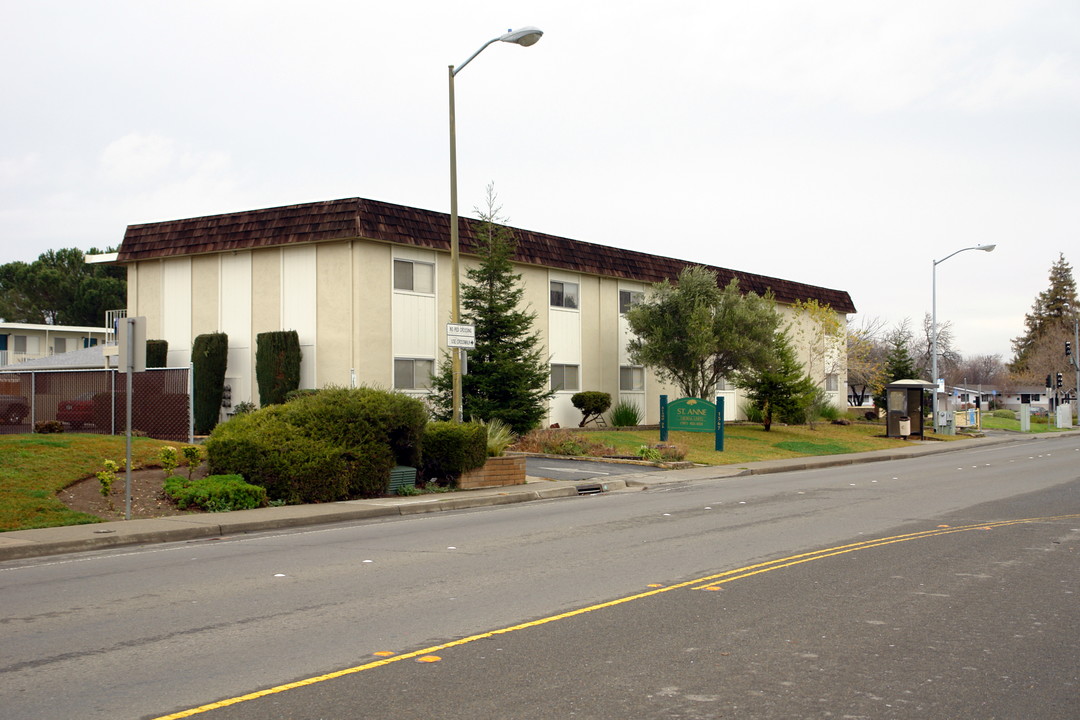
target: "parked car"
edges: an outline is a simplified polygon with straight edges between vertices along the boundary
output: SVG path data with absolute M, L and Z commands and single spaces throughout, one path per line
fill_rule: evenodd
M 69 424 L 72 431 L 76 431 L 86 424 L 93 422 L 93 392 L 86 392 L 70 400 L 59 403 L 56 415 L 56 420 Z
M 0 423 L 6 424 L 19 425 L 29 412 L 29 403 L 25 397 L 10 395 L 0 395 Z

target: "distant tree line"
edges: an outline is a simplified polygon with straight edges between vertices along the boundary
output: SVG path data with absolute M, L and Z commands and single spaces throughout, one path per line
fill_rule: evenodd
M 100 251 L 93 247 L 85 253 L 76 247 L 42 253 L 34 262 L 15 261 L 0 266 L 0 321 L 20 323 L 104 327 L 106 311 L 127 308 L 126 269 L 120 266 L 85 263 L 85 255 L 103 252 L 115 252 L 115 248 Z

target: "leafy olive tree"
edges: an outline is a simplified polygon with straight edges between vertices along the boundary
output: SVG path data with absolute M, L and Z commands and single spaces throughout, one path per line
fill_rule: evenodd
M 686 396 L 708 399 L 721 378 L 730 377 L 766 363 L 773 351 L 773 337 L 781 322 L 771 294 L 741 293 L 736 279 L 722 289 L 718 285 L 716 272 L 697 266 L 683 269 L 675 285 L 666 280 L 653 286 L 646 299 L 629 310 L 625 316 L 635 337 L 627 345 L 633 362 L 652 367 L 660 378 L 675 383 Z

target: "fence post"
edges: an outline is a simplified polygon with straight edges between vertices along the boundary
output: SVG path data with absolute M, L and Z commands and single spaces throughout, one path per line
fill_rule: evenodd
M 30 424 L 32 430 L 35 424 L 36 406 L 36 373 L 31 370 L 31 382 L 30 405 Z
M 193 402 L 193 363 L 189 363 L 187 379 L 188 379 L 188 395 L 189 427 L 189 444 L 194 444 L 194 425 Z

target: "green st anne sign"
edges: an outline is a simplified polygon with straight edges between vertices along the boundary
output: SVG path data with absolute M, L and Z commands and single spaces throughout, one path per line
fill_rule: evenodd
M 717 397 L 717 404 L 698 398 L 682 398 L 668 403 L 666 394 L 660 396 L 660 415 L 661 419 L 660 434 L 660 442 L 667 442 L 669 431 L 710 432 L 715 434 L 715 451 L 722 451 L 724 439 L 724 398 Z
M 668 423 L 669 430 L 699 432 L 714 432 L 716 424 L 716 409 L 713 403 L 697 398 L 682 398 L 671 402 L 667 405 Z

